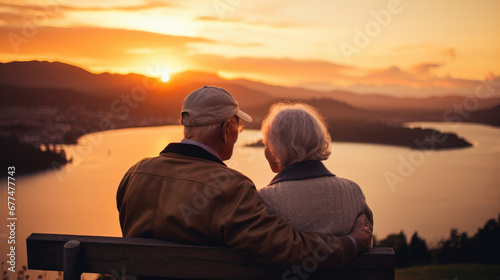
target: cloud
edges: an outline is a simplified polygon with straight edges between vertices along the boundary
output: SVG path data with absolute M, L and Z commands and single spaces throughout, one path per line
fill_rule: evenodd
M 262 81 L 279 81 L 290 84 L 297 84 L 302 82 L 321 81 L 336 81 L 340 82 L 343 79 L 350 78 L 344 73 L 356 69 L 352 67 L 325 61 L 313 60 L 297 60 L 286 58 L 262 58 L 240 57 L 230 58 L 213 55 L 203 55 L 199 54 L 194 56 L 192 60 L 196 62 L 196 66 L 200 69 L 215 72 L 221 72 L 232 73 L 236 75 L 251 77 L 256 78 Z
M 228 21 L 225 19 L 223 20 L 217 17 L 213 16 L 201 16 L 196 18 L 195 19 L 195 20 L 200 21 Z
M 249 43 L 231 42 L 218 42 L 220 43 L 234 46 L 239 47 L 250 48 L 257 47 L 261 47 L 266 45 L 262 43 Z
M 179 7 L 175 4 L 171 3 L 166 3 L 158 1 L 148 1 L 147 3 L 139 5 L 123 6 L 98 7 L 88 7 L 68 6 L 64 6 L 64 9 L 70 11 L 137 11 L 148 10 L 153 9 L 160 8 Z
M 5 26 L 8 25 L 21 25 L 25 22 L 22 21 L 25 19 L 25 16 L 20 15 L 22 14 L 4 13 L 0 13 L 0 24 Z
M 246 20 L 243 18 L 235 18 L 237 17 L 229 18 L 225 18 L 223 19 L 218 17 L 210 16 L 201 16 L 194 19 L 198 21 L 215 22 L 235 24 L 242 24 L 252 26 L 263 26 L 270 27 L 278 29 L 293 28 L 298 28 L 310 26 L 310 24 L 297 22 L 283 21 L 275 22 L 265 21 L 259 20 L 261 21 L 255 21 Z
M 348 88 L 362 88 L 363 92 L 369 92 L 369 89 L 385 89 L 395 91 L 387 92 L 393 94 L 410 93 L 424 95 L 430 95 L 434 93 L 466 93 L 471 92 L 478 82 L 474 80 L 458 79 L 449 76 L 443 77 L 434 76 L 430 70 L 443 65 L 435 63 L 420 63 L 408 69 L 404 69 L 395 66 L 379 69 L 368 69 L 343 65 L 325 61 L 313 60 L 297 60 L 286 58 L 260 58 L 242 57 L 230 58 L 214 55 L 199 55 L 192 56 L 192 61 L 196 61 L 196 69 L 212 72 L 231 73 L 231 77 L 244 77 L 274 84 L 312 84 L 316 83 L 329 84 L 333 88 L 343 87 Z
M 0 9 L 3 10 L 9 10 L 15 13 L 23 14 L 37 12 L 42 12 L 53 11 L 58 10 L 59 5 L 46 5 L 48 6 L 42 5 L 21 5 L 17 4 L 0 2 Z
M 0 30 L 0 37 L 8 39 L 0 41 L 0 54 L 4 57 L 23 59 L 38 59 L 57 60 L 80 63 L 91 69 L 130 69 L 130 63 L 161 63 L 173 65 L 182 70 L 200 70 L 220 73 L 227 77 L 242 77 L 275 84 L 295 85 L 303 83 L 327 83 L 337 87 L 380 88 L 405 89 L 427 91 L 466 91 L 477 86 L 477 81 L 435 76 L 431 71 L 443 65 L 438 63 L 422 62 L 406 69 L 395 66 L 384 68 L 372 69 L 350 66 L 322 60 L 301 60 L 289 58 L 255 57 L 230 57 L 200 53 L 193 45 L 202 43 L 220 47 L 229 43 L 196 37 L 176 36 L 131 30 L 95 28 L 90 27 L 76 28 L 42 27 L 30 31 L 29 38 L 25 38 L 23 28 L 3 26 Z M 10 38 L 12 34 L 25 39 L 17 43 L 18 52 L 14 50 L 13 43 Z M 241 44 L 250 48 L 256 44 Z
M 459 92 L 464 93 L 473 92 L 473 88 L 478 85 L 478 81 L 463 79 L 457 79 L 450 76 L 443 77 L 433 76 L 428 70 L 442 66 L 441 64 L 427 63 L 421 63 L 412 67 L 408 70 L 404 70 L 397 67 L 392 67 L 384 69 L 373 70 L 368 74 L 357 80 L 355 84 L 350 86 L 363 86 L 365 89 L 371 86 L 382 87 L 386 89 L 391 88 L 401 90 L 405 88 L 413 92 L 417 89 L 430 95 L 430 93 L 439 92 Z
M 28 21 L 36 20 L 41 21 L 48 17 L 53 18 L 59 18 L 63 16 L 63 12 L 61 6 L 55 5 L 22 5 L 7 3 L 0 3 L 0 11 L 2 11 L 1 18 L 4 25 L 21 25 Z
M 453 59 L 457 57 L 455 48 L 447 48 L 442 50 L 441 49 L 441 54 L 446 57 Z
M 122 6 L 84 6 L 60 5 L 55 1 L 53 2 L 57 4 L 48 3 L 43 5 L 17 4 L 0 2 L 0 11 L 2 11 L 0 19 L 4 25 L 23 25 L 27 19 L 32 21 L 34 17 L 39 20 L 43 20 L 43 18 L 62 18 L 69 12 L 100 12 L 115 11 L 134 12 L 153 9 L 177 7 L 178 5 L 173 2 L 169 3 L 166 3 L 158 1 L 147 1 L 146 3 L 138 5 Z
M 431 69 L 440 67 L 442 66 L 441 64 L 431 63 L 423 63 L 413 66 L 411 70 L 415 73 L 420 75 L 429 73 Z
M 288 21 L 270 22 L 261 21 L 258 21 L 250 23 L 254 25 L 259 25 L 268 26 L 279 29 L 292 28 L 298 28 L 309 27 L 311 24 L 306 23 L 302 22 L 292 22 Z
M 138 5 L 134 5 L 112 6 L 82 6 L 64 5 L 52 4 L 46 5 L 47 3 L 43 5 L 14 4 L 12 3 L 0 3 L 0 9 L 7 10 L 11 10 L 18 14 L 30 14 L 34 12 L 43 12 L 50 13 L 62 11 L 137 11 L 158 8 L 177 7 L 177 5 L 172 3 L 166 3 L 158 1 L 147 1 L 146 3 Z M 56 3 L 58 1 L 53 1 Z
M 87 27 L 77 28 L 41 27 L 35 28 L 30 36 L 24 38 L 28 41 L 19 45 L 23 52 L 42 53 L 46 51 L 50 51 L 56 53 L 66 52 L 86 54 L 91 54 L 100 57 L 104 54 L 109 53 L 123 53 L 123 50 L 131 48 L 162 48 L 178 49 L 179 51 L 186 50 L 188 43 L 208 43 L 213 41 L 207 39 L 194 37 L 176 36 L 140 31 L 119 29 Z M 0 36 L 3 38 L 8 38 L 10 34 L 16 34 L 20 36 L 26 35 L 22 28 L 17 27 L 0 27 Z M 9 40 L 0 40 L 0 51 L 6 53 L 12 52 L 12 47 Z
M 201 38 L 166 35 L 140 31 L 117 29 L 87 28 L 68 28 L 46 27 L 35 28 L 27 33 L 21 28 L 7 27 L 0 27 L 0 37 L 5 39 L 0 41 L 0 56 L 12 60 L 27 60 L 36 59 L 55 60 L 82 65 L 86 68 L 118 72 L 126 72 L 135 71 L 144 73 L 146 65 L 169 65 L 177 70 L 185 67 L 186 62 L 182 60 L 191 49 L 191 43 L 210 43 L 210 40 Z M 23 36 L 29 34 L 29 38 Z
M 437 55 L 441 57 L 449 58 L 450 59 L 454 59 L 457 57 L 456 50 L 454 47 L 442 48 L 435 48 L 432 46 L 428 44 L 413 44 L 409 45 L 405 45 L 396 47 L 392 49 L 392 51 L 397 52 L 414 52 L 420 50 L 425 50 L 430 54 Z
M 393 48 L 393 51 L 397 52 L 413 50 L 423 49 L 427 49 L 429 48 L 429 44 L 413 44 L 409 45 L 404 45 Z
M 413 74 L 403 70 L 395 66 L 384 69 L 378 69 L 370 71 L 367 75 L 363 76 L 357 83 L 365 84 L 382 85 L 409 85 L 416 86 L 419 82 L 418 78 L 413 75 Z

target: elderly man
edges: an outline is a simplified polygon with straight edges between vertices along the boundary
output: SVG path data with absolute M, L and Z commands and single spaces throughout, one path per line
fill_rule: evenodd
M 315 258 L 319 263 L 319 267 L 341 268 L 356 255 L 358 250 L 367 250 L 371 246 L 372 230 L 363 215 L 358 218 L 350 235 L 341 237 L 317 233 L 306 233 L 295 230 L 275 215 L 270 215 L 258 196 L 256 189 L 251 180 L 239 172 L 227 167 L 223 162 L 231 157 L 234 145 L 242 128 L 240 121 L 251 122 L 252 118 L 240 110 L 238 104 L 230 94 L 222 88 L 205 86 L 190 93 L 184 100 L 181 116 L 181 122 L 184 127 L 184 139 L 179 143 L 171 143 L 156 157 L 143 159 L 129 169 L 121 181 L 117 193 L 117 203 L 122 232 L 124 237 L 149 237 L 185 243 L 212 245 L 226 245 L 247 255 L 268 263 L 287 265 L 299 265 L 307 258 Z

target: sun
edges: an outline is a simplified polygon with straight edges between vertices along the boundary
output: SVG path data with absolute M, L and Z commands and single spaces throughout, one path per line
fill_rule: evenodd
M 161 75 L 161 80 L 164 82 L 168 82 L 170 78 L 168 74 L 165 73 Z

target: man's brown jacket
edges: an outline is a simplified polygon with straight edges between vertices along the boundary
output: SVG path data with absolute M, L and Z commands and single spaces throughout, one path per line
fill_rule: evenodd
M 322 267 L 337 268 L 345 266 L 355 255 L 354 245 L 349 237 L 339 237 L 315 233 L 305 233 L 295 230 L 275 215 L 270 215 L 259 199 L 253 182 L 241 173 L 229 168 L 220 160 L 200 147 L 188 144 L 172 143 L 167 146 L 158 157 L 145 158 L 130 168 L 121 181 L 117 193 L 117 204 L 123 237 L 147 237 L 168 240 L 176 242 L 206 245 L 225 245 L 264 262 L 285 265 L 300 265 L 312 258 Z

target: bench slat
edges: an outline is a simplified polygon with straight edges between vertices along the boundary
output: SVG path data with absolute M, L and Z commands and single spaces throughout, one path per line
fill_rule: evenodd
M 127 275 L 195 279 L 280 279 L 283 272 L 290 268 L 279 268 L 259 263 L 227 247 L 201 246 L 181 244 L 160 240 L 144 238 L 127 238 L 69 235 L 45 234 L 34 233 L 27 239 L 28 263 L 28 269 L 63 271 L 63 248 L 65 243 L 72 240 L 78 240 L 81 245 L 82 266 L 83 272 L 112 274 L 113 272 L 121 274 L 124 268 Z M 368 252 L 360 254 L 344 269 L 339 273 L 327 275 L 325 279 L 394 279 L 394 264 L 395 256 L 392 248 L 374 248 Z M 301 279 L 300 277 L 293 278 L 293 274 L 287 279 Z

